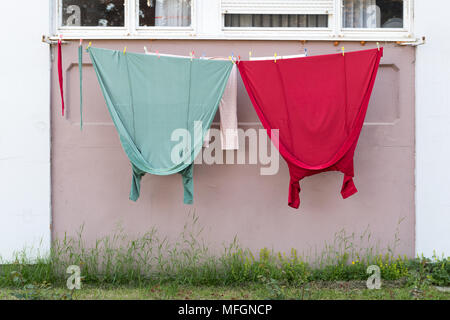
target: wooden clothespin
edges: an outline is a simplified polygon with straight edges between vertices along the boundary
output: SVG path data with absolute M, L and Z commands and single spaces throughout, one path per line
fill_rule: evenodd
M 345 47 L 340 48 L 342 49 L 342 55 L 345 56 Z
M 276 64 L 277 60 L 277 54 L 275 51 L 274 56 L 274 61 Z
M 125 45 L 123 52 L 123 54 L 125 54 L 127 49 L 127 47 Z
M 378 41 L 377 44 L 378 51 L 380 51 L 380 43 Z

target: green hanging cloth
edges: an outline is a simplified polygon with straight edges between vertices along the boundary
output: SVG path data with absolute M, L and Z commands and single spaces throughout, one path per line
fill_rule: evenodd
M 80 130 L 82 130 L 83 124 L 83 115 L 82 110 L 83 112 L 82 106 L 83 102 L 82 87 L 82 60 L 83 62 L 82 55 L 83 55 L 82 48 L 83 50 L 82 46 L 81 41 L 78 50 L 78 64 L 79 68 L 80 94 Z
M 184 188 L 184 203 L 193 203 L 193 161 L 201 149 L 205 135 L 209 129 L 226 86 L 232 67 L 232 61 L 194 59 L 140 54 L 89 47 L 88 51 L 98 78 L 107 106 L 120 138 L 121 143 L 131 163 L 133 172 L 130 199 L 136 201 L 140 194 L 140 182 L 143 175 L 149 173 L 158 175 L 181 174 Z

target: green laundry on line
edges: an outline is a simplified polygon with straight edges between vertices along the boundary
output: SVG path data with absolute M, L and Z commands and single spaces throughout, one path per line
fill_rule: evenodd
M 204 138 L 211 125 L 227 83 L 232 67 L 232 61 L 193 59 L 186 59 L 164 56 L 156 56 L 89 47 L 88 50 L 109 111 L 119 135 L 122 146 L 132 164 L 132 180 L 130 199 L 136 201 L 140 194 L 140 183 L 142 176 L 148 173 L 159 175 L 181 173 L 184 189 L 184 203 L 193 203 L 193 161 L 201 150 Z

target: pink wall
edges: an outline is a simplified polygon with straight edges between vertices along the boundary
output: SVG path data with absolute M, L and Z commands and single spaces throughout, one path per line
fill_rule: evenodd
M 120 144 L 115 128 L 112 124 L 88 55 L 84 53 L 84 130 L 79 130 L 79 102 L 77 52 L 77 41 L 63 46 L 67 111 L 66 119 L 61 116 L 55 59 L 53 63 L 52 94 L 52 179 L 53 237 L 64 233 L 73 234 L 84 223 L 84 238 L 90 242 L 114 231 L 118 223 L 130 234 L 143 233 L 155 225 L 163 235 L 176 236 L 181 232 L 190 210 L 195 210 L 201 225 L 205 227 L 203 237 L 216 248 L 220 248 L 224 242 L 229 243 L 236 234 L 242 245 L 254 249 L 267 247 L 288 252 L 293 246 L 301 251 L 314 246 L 321 247 L 325 241 L 331 241 L 335 232 L 343 228 L 348 232 L 361 233 L 369 226 L 373 238 L 383 242 L 392 241 L 400 219 L 404 219 L 399 228 L 400 241 L 397 253 L 414 256 L 414 48 L 387 44 L 366 120 L 355 156 L 355 183 L 360 193 L 344 201 L 339 194 L 343 174 L 332 172 L 307 178 L 302 182 L 301 205 L 299 211 L 287 207 L 288 175 L 287 167 L 281 158 L 279 174 L 272 176 L 260 176 L 260 165 L 196 165 L 194 171 L 195 197 L 193 206 L 184 205 L 180 175 L 166 176 L 145 175 L 142 182 L 140 199 L 135 203 L 128 199 L 131 177 L 130 165 Z M 151 43 L 147 41 L 94 41 L 93 46 L 117 49 L 122 49 L 126 45 L 128 51 L 143 52 L 143 45 L 160 52 L 187 55 L 191 49 L 200 54 L 229 56 L 231 51 L 246 58 L 251 49 L 254 56 L 271 55 L 276 51 L 278 55 L 303 53 L 303 46 L 296 41 L 190 41 L 156 40 Z M 238 117 L 242 128 L 261 126 L 239 78 Z M 334 53 L 339 50 L 330 42 L 308 42 L 306 46 L 310 55 Z M 357 42 L 344 44 L 349 51 L 373 47 L 373 43 L 362 46 Z

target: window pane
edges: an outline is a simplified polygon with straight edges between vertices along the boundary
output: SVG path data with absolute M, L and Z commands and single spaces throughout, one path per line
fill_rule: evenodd
M 301 27 L 308 28 L 328 28 L 328 15 L 309 15 L 287 14 L 225 14 L 225 27 L 276 27 L 289 28 L 287 27 L 297 28 Z
M 139 26 L 145 26 L 150 27 L 154 26 L 175 27 L 187 27 L 191 25 L 191 0 L 139 0 Z
M 343 28 L 403 28 L 403 0 L 344 0 L 343 17 Z
M 62 26 L 91 26 L 114 27 L 124 27 L 124 0 L 62 0 Z

